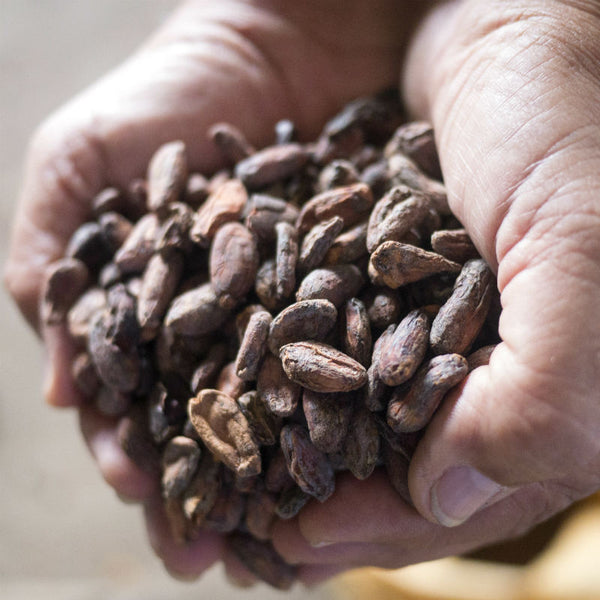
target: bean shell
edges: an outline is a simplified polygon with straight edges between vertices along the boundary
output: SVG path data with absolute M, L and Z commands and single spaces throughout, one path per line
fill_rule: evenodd
M 367 382 L 367 374 L 364 366 L 332 346 L 318 342 L 298 342 L 287 344 L 281 348 L 280 355 L 284 371 L 291 380 L 308 389 L 318 392 L 338 392 L 351 391 L 361 387 Z
M 190 400 L 188 405 L 189 417 L 194 427 L 205 444 L 212 453 L 229 468 L 242 476 L 248 476 L 260 473 L 261 465 L 259 449 L 253 439 L 249 425 L 239 408 L 235 400 L 226 394 L 217 390 L 204 389 L 195 397 Z
M 188 173 L 185 144 L 178 140 L 161 145 L 153 155 L 149 163 L 147 176 L 148 182 L 148 196 L 147 201 L 148 209 L 153 212 L 164 212 L 169 204 L 177 200 L 185 188 Z
M 281 432 L 281 445 L 290 473 L 297 484 L 303 491 L 323 502 L 332 494 L 335 488 L 335 482 L 334 471 L 325 454 L 319 451 L 310 440 L 308 432 L 299 425 L 286 425 Z
M 338 315 L 337 310 L 333 304 L 327 300 L 319 299 L 315 300 L 306 300 L 294 303 L 287 307 L 274 318 L 270 326 L 268 341 L 269 350 L 278 357 L 280 348 L 288 343 L 306 340 L 324 340 L 328 333 L 333 329 Z

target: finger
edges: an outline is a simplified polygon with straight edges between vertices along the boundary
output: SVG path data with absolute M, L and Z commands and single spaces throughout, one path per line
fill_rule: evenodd
M 308 543 L 301 531 L 297 520 L 277 523 L 274 528 L 272 541 L 275 548 L 285 561 L 292 565 L 358 565 L 357 556 L 364 557 L 369 550 L 373 550 L 375 545 L 359 543 L 333 543 L 316 547 Z
M 290 522 L 289 527 L 284 523 L 279 526 L 278 535 L 284 537 L 289 532 L 288 546 L 292 546 L 297 540 L 298 532 L 309 546 L 318 549 L 335 544 L 354 543 L 392 544 L 396 547 L 399 558 L 408 555 L 414 556 L 414 549 L 422 547 L 424 540 L 436 540 L 441 547 L 450 542 L 452 537 L 442 538 L 447 534 L 445 529 L 426 520 L 412 507 L 408 505 L 390 485 L 384 471 L 378 471 L 365 481 L 359 481 L 348 475 L 340 475 L 336 482 L 336 490 L 326 503 L 310 503 L 301 512 L 295 520 Z M 464 528 L 454 535 L 453 543 L 462 539 L 467 543 L 469 528 Z
M 600 109 L 587 100 L 600 92 L 600 74 L 594 64 L 572 54 L 576 49 L 598 55 L 599 15 L 568 2 L 532 3 L 524 12 L 522 2 L 492 3 L 488 5 L 468 1 L 452 4 L 425 24 L 409 60 L 406 74 L 430 64 L 429 77 L 414 81 L 408 97 L 433 119 L 451 205 L 490 264 L 497 268 L 503 308 L 499 331 L 504 342 L 493 353 L 489 366 L 477 369 L 439 411 L 414 456 L 410 472 L 410 490 L 418 510 L 430 520 L 455 527 L 491 503 L 533 482 L 560 481 L 546 509 L 546 516 L 600 486 L 598 474 L 600 407 L 597 401 L 600 328 L 591 315 L 600 307 L 599 234 L 600 145 L 590 131 L 600 131 Z M 445 47 L 428 45 L 438 24 Z
M 430 425 L 413 458 L 409 474 L 411 494 L 420 512 L 429 519 L 447 526 L 458 526 L 480 510 L 533 482 L 562 481 L 553 499 L 547 500 L 544 517 L 548 517 L 575 500 L 593 492 L 598 487 L 598 406 L 592 402 L 592 392 L 578 394 L 574 387 L 547 372 L 535 371 L 526 366 L 503 344 L 496 352 L 489 367 L 482 367 L 473 372 L 465 384 L 448 399 Z M 564 406 L 567 397 L 569 406 Z
M 390 485 L 384 471 L 379 470 L 366 480 L 361 481 L 348 474 L 341 474 L 336 480 L 336 490 L 326 503 L 311 502 L 304 507 L 297 519 L 298 528 L 307 542 L 316 547 L 332 543 L 353 542 L 389 542 L 399 538 L 411 539 L 432 529 L 432 525 L 421 518 L 414 508 L 408 505 Z
M 298 520 L 278 522 L 273 530 L 273 545 L 285 561 L 292 565 L 297 565 L 300 570 L 307 567 L 326 567 L 334 569 L 344 569 L 368 565 L 395 568 L 407 565 L 417 552 L 404 549 L 405 540 L 395 538 L 392 544 L 365 541 L 343 542 L 308 542 L 303 533 Z M 412 539 L 408 548 L 417 548 L 416 542 Z M 428 537 L 423 536 L 419 541 L 423 544 Z M 367 525 L 364 531 L 370 531 Z M 336 536 L 333 532 L 329 538 Z M 388 512 L 387 517 L 391 516 Z
M 222 558 L 226 577 L 229 582 L 239 588 L 249 588 L 254 586 L 258 581 L 256 577 L 236 556 L 226 543 L 225 545 Z
M 158 557 L 162 560 L 165 567 L 172 576 L 185 580 L 192 580 L 197 578 L 220 559 L 223 549 L 223 537 L 213 532 L 201 532 L 199 539 L 183 544 L 176 542 L 171 532 L 160 495 L 154 495 L 144 504 L 144 512 L 149 540 L 152 548 Z
M 137 501 L 142 501 L 156 493 L 158 489 L 158 484 L 155 477 L 143 471 L 133 463 L 125 453 L 118 442 L 116 430 L 116 420 L 99 415 L 93 407 L 86 405 L 82 405 L 79 410 L 81 430 L 86 443 L 100 470 L 105 480 L 120 496 Z
M 449 556 L 467 553 L 502 540 L 522 535 L 531 525 L 544 518 L 549 498 L 554 497 L 556 490 L 546 485 L 532 484 L 486 508 L 462 525 L 452 528 L 435 525 L 418 516 L 407 518 L 405 514 L 375 510 L 361 532 L 363 538 L 359 541 L 342 541 L 344 534 L 339 535 L 340 541 L 314 545 L 307 542 L 297 519 L 278 523 L 274 531 L 273 541 L 276 548 L 287 562 L 299 565 L 300 574 L 305 567 L 324 566 L 342 570 L 362 566 L 373 566 L 387 568 L 400 568 L 407 565 Z M 350 496 L 345 516 L 341 519 L 342 527 L 353 519 L 355 504 Z M 378 510 L 379 490 L 375 486 L 371 501 Z M 324 521 L 317 511 L 307 517 L 315 521 L 314 526 Z M 387 523 L 393 530 L 389 533 L 382 533 L 381 525 Z M 327 538 L 336 537 L 334 533 Z M 325 502 L 323 509 L 328 508 Z
M 107 177 L 104 163 L 99 148 L 88 134 L 84 125 L 79 123 L 76 116 L 71 117 L 69 111 L 64 110 L 39 129 L 30 147 L 25 167 L 25 175 L 10 240 L 9 254 L 4 273 L 5 284 L 29 323 L 39 332 L 39 301 L 44 272 L 48 264 L 61 256 L 71 234 L 89 215 L 91 199 L 100 188 Z
M 60 407 L 79 406 L 82 402 L 82 396 L 75 384 L 71 372 L 71 365 L 77 351 L 76 346 L 69 334 L 66 327 L 62 325 L 44 326 L 43 335 L 46 353 L 46 360 L 44 382 L 44 396 L 49 405 Z
M 399 568 L 420 560 L 429 560 L 437 557 L 439 552 L 450 552 L 454 545 L 440 546 L 432 550 L 426 537 L 419 540 L 421 548 L 414 544 L 408 548 L 402 541 L 389 544 L 361 542 L 352 542 L 334 543 L 316 548 L 307 543 L 297 526 L 288 522 L 285 526 L 278 527 L 273 538 L 274 546 L 287 563 L 298 566 L 301 577 L 304 572 L 308 577 L 310 573 L 309 567 L 319 567 L 336 571 L 365 566 L 375 566 L 385 568 Z
M 328 581 L 349 569 L 349 567 L 344 565 L 302 565 L 298 567 L 297 574 L 298 579 L 306 588 L 312 588 L 320 585 Z

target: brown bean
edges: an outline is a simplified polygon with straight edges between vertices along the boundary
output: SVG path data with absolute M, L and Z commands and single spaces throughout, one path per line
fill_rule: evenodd
M 349 299 L 357 295 L 364 282 L 360 269 L 354 265 L 333 265 L 328 267 L 312 270 L 301 282 L 296 293 L 296 301 L 319 299 L 329 300 L 334 306 L 339 307 Z
M 202 525 L 208 515 L 216 503 L 219 494 L 220 486 L 220 468 L 219 463 L 214 460 L 210 453 L 206 452 L 201 455 L 198 466 L 188 485 L 182 495 L 182 506 L 185 516 L 196 525 Z
M 242 339 L 239 348 L 236 358 L 235 367 L 237 376 L 246 381 L 251 381 L 255 380 L 258 374 L 262 360 L 267 349 L 267 339 L 269 335 L 270 326 L 273 319 L 270 313 L 266 311 L 252 313 L 249 320 Z
M 282 180 L 296 173 L 305 165 L 309 158 L 309 153 L 303 145 L 293 143 L 265 148 L 257 152 L 236 164 L 235 171 L 236 176 L 250 189 L 258 189 Z
M 259 540 L 268 540 L 271 535 L 271 529 L 275 519 L 275 512 L 277 504 L 277 500 L 275 496 L 263 489 L 259 489 L 249 495 L 246 503 L 245 524 L 247 530 L 253 537 Z
M 65 321 L 68 312 L 84 291 L 89 282 L 89 273 L 85 263 L 75 258 L 64 258 L 50 265 L 45 272 L 42 292 L 41 315 L 42 322 L 48 325 L 54 325 Z
M 356 183 L 350 185 L 325 191 L 312 198 L 302 207 L 296 224 L 298 231 L 302 234 L 306 233 L 319 222 L 330 219 L 336 216 L 342 218 L 345 226 L 353 225 L 367 217 L 373 203 L 373 197 L 370 189 L 365 183 Z
M 421 171 L 413 160 L 402 153 L 395 153 L 388 157 L 388 175 L 391 185 L 406 185 L 418 191 L 424 192 L 432 203 L 435 210 L 441 215 L 450 215 L 451 213 L 448 203 L 446 189 L 442 183 L 431 178 Z
M 137 317 L 141 330 L 142 339 L 147 341 L 155 338 L 161 326 L 164 315 L 172 299 L 182 274 L 184 266 L 183 256 L 178 253 L 172 253 L 165 255 L 157 253 L 149 261 L 143 274 L 141 287 L 137 302 Z
M 164 144 L 154 153 L 149 163 L 147 176 L 148 182 L 148 193 L 147 204 L 149 211 L 163 214 L 170 203 L 177 201 L 185 188 L 188 172 L 185 144 L 179 140 Z
M 415 191 L 406 186 L 396 186 L 387 192 L 385 196 L 376 203 L 370 216 L 366 242 L 368 251 L 372 252 L 385 241 L 418 242 L 433 229 L 438 228 L 440 224 L 440 218 L 425 195 Z
M 356 298 L 352 298 L 345 303 L 343 315 L 344 317 L 343 323 L 342 342 L 343 350 L 352 358 L 356 360 L 366 367 L 370 366 L 372 350 L 372 342 L 371 329 L 368 314 L 365 306 L 363 302 Z
M 211 246 L 209 264 L 211 284 L 217 296 L 219 305 L 226 309 L 231 309 L 241 301 L 253 287 L 259 265 L 259 256 L 255 238 L 251 232 L 239 222 L 225 223 L 217 232 Z
M 164 322 L 167 328 L 172 328 L 174 332 L 184 335 L 201 335 L 215 331 L 223 324 L 228 315 L 227 311 L 219 305 L 217 296 L 211 284 L 203 284 L 198 287 L 184 293 L 176 297 L 171 304 L 166 314 Z
M 317 449 L 325 453 L 333 453 L 340 450 L 348 432 L 350 423 L 354 410 L 353 396 L 349 394 L 335 393 L 319 393 L 307 389 L 303 390 L 302 405 L 311 441 Z
M 281 446 L 286 459 L 288 470 L 299 487 L 306 493 L 323 502 L 332 494 L 335 488 L 335 479 L 333 470 L 325 454 L 319 451 L 311 442 L 307 431 L 299 425 L 286 425 L 281 432 Z
M 482 327 L 489 310 L 495 286 L 494 276 L 489 267 L 483 259 L 474 259 L 466 262 L 455 282 L 451 296 L 441 308 L 432 324 L 430 340 L 432 349 L 436 354 L 455 353 L 466 353 L 469 349 Z
M 298 260 L 298 267 L 301 272 L 307 273 L 318 266 L 322 263 L 335 238 L 342 230 L 344 226 L 344 221 L 340 216 L 335 216 L 330 219 L 317 223 L 311 230 L 307 232 L 303 239 Z
M 466 357 L 468 362 L 469 372 L 470 372 L 479 367 L 489 364 L 490 358 L 493 352 L 497 346 L 497 344 L 492 344 L 480 348 L 470 354 Z
M 229 123 L 218 123 L 209 128 L 208 133 L 209 137 L 227 160 L 234 164 L 252 155 L 255 151 L 251 144 L 247 141 L 243 133 L 236 127 Z
M 334 305 L 327 300 L 306 300 L 294 303 L 287 307 L 274 318 L 270 326 L 268 340 L 268 347 L 274 355 L 279 356 L 280 348 L 288 343 L 306 340 L 324 340 L 335 325 L 338 313 Z
M 203 247 L 208 247 L 212 239 L 220 227 L 226 223 L 238 220 L 248 199 L 247 191 L 241 182 L 237 179 L 227 179 L 212 193 L 208 197 L 196 212 L 190 232 L 190 236 L 193 241 Z
M 264 194 L 252 194 L 247 204 L 245 215 L 245 224 L 248 229 L 253 232 L 262 243 L 268 243 L 273 241 L 276 236 L 276 232 L 275 227 L 277 223 L 284 222 L 294 225 L 299 213 L 298 209 L 292 204 L 282 199 Z
M 103 383 L 107 386 L 123 392 L 131 392 L 136 388 L 140 380 L 140 358 L 135 350 L 127 352 L 120 348 L 115 342 L 111 329 L 114 323 L 108 312 L 105 311 L 96 315 L 91 325 L 88 350 L 98 374 Z
M 243 476 L 258 474 L 261 470 L 260 452 L 252 436 L 247 420 L 243 415 L 234 399 L 217 390 L 205 389 L 189 401 L 188 409 L 191 422 L 203 441 L 211 452 L 230 469 Z
M 437 179 L 441 179 L 441 170 L 434 137 L 434 132 L 431 124 L 426 121 L 416 121 L 401 125 L 395 132 L 386 145 L 384 151 L 385 156 L 389 157 L 400 152 L 412 159 L 418 166 L 422 170 L 431 177 Z
M 93 222 L 88 222 L 79 227 L 74 233 L 70 239 L 65 252 L 65 257 L 80 260 L 91 272 L 96 272 L 111 259 L 113 252 L 105 236 L 101 226 L 97 223 Z
M 294 413 L 298 404 L 301 390 L 300 386 L 289 378 L 283 368 L 280 359 L 268 353 L 265 357 L 257 379 L 257 390 L 262 400 L 271 412 L 276 415 L 283 417 L 288 417 Z
M 150 213 L 143 216 L 134 226 L 121 247 L 116 253 L 114 259 L 121 272 L 125 274 L 130 273 L 141 273 L 153 254 L 160 230 L 160 224 L 158 218 L 154 213 Z
M 461 266 L 435 253 L 424 250 L 416 246 L 393 241 L 385 241 L 371 255 L 369 267 L 373 269 L 376 274 L 377 280 L 373 282 L 377 284 L 382 283 L 394 289 L 409 283 L 440 273 L 454 273 L 460 271 Z
M 457 354 L 447 354 L 434 357 L 421 367 L 409 385 L 408 391 L 404 392 L 402 388 L 397 388 L 387 408 L 387 421 L 391 428 L 398 433 L 418 431 L 427 425 L 447 392 L 466 377 L 468 370 L 468 364 L 465 358 Z
M 318 392 L 342 392 L 355 390 L 363 386 L 368 381 L 365 367 L 353 359 L 331 346 L 320 342 L 306 342 L 288 343 L 280 349 L 280 355 L 284 371 L 291 380 L 310 390 Z
M 357 261 L 367 255 L 366 240 L 367 234 L 368 222 L 364 221 L 355 226 L 336 237 L 327 252 L 323 261 L 324 265 L 332 265 L 350 263 Z
M 422 362 L 428 347 L 430 328 L 429 318 L 426 312 L 422 310 L 414 310 L 409 313 L 400 323 L 382 348 L 377 367 L 379 376 L 387 386 L 397 386 L 409 380 L 414 374 Z
M 275 256 L 276 272 L 276 291 L 279 298 L 288 298 L 294 291 L 296 284 L 296 278 L 295 274 L 298 261 L 298 239 L 297 232 L 294 226 L 284 221 L 275 224 L 276 240 L 276 252 Z
M 379 457 L 380 443 L 379 433 L 374 414 L 364 407 L 354 412 L 348 427 L 342 450 L 345 465 L 357 479 L 363 480 L 368 478 L 374 470 Z
M 479 254 L 477 250 L 465 229 L 440 230 L 434 231 L 431 236 L 431 246 L 434 251 L 448 259 L 462 264 L 471 259 L 478 258 Z
M 251 390 L 241 395 L 237 400 L 239 407 L 246 418 L 249 424 L 255 439 L 260 445 L 267 446 L 272 446 L 278 442 L 281 426 L 281 419 L 271 412 L 256 390 Z
M 161 481 L 163 498 L 173 498 L 178 497 L 185 491 L 192 479 L 198 466 L 201 453 L 199 446 L 194 440 L 183 436 L 176 436 L 168 441 L 163 451 L 161 464 L 162 468 L 162 477 Z

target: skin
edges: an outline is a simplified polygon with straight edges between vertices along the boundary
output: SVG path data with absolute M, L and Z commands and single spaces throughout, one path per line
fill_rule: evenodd
M 273 542 L 286 559 L 299 565 L 302 579 L 311 584 L 356 565 L 399 566 L 464 552 L 521 533 L 600 487 L 600 126 L 600 3 L 582 0 L 492 1 L 468 0 L 438 3 L 425 15 L 421 14 L 428 3 L 399 1 L 211 2 L 186 2 L 135 56 L 44 122 L 32 141 L 5 274 L 6 285 L 34 328 L 43 268 L 61 254 L 71 233 L 86 218 L 91 197 L 105 185 L 121 185 L 142 174 L 152 151 L 159 143 L 178 138 L 189 142 L 191 168 L 208 172 L 218 167 L 218 157 L 205 140 L 205 131 L 214 121 L 229 121 L 241 127 L 257 147 L 271 141 L 273 124 L 281 117 L 292 118 L 308 140 L 345 100 L 399 83 L 413 117 L 430 119 L 434 126 L 450 204 L 481 252 L 497 272 L 503 307 L 500 328 L 503 343 L 494 351 L 489 366 L 480 367 L 443 403 L 417 450 L 408 477 L 416 510 L 404 504 L 379 472 L 363 483 L 343 476 L 327 504 L 311 503 L 293 521 L 277 524 Z M 122 453 L 115 442 L 114 423 L 80 407 L 82 431 L 105 479 L 122 495 L 144 503 L 151 545 L 172 574 L 186 578 L 198 576 L 215 561 L 223 558 L 232 579 L 246 586 L 254 580 L 212 534 L 185 548 L 177 548 L 169 538 L 154 486 Z M 50 360 L 45 395 L 52 405 L 75 406 L 79 403 L 66 371 L 71 350 L 60 328 L 42 332 Z M 486 506 L 464 500 L 471 482 Z M 446 497 L 461 500 L 450 512 Z

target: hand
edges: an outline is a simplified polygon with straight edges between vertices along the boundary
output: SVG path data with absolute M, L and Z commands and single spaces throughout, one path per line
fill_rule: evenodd
M 394 567 L 458 553 L 522 533 L 575 501 L 600 489 L 600 130 L 600 4 L 589 1 L 467 1 L 446 3 L 432 12 L 423 23 L 409 51 L 403 81 L 408 103 L 414 114 L 433 120 L 451 205 L 484 256 L 497 271 L 503 306 L 500 328 L 503 343 L 494 351 L 489 366 L 478 368 L 439 410 L 416 452 L 410 470 L 410 491 L 418 512 L 408 508 L 392 491 L 382 475 L 360 483 L 343 478 L 328 503 L 309 505 L 293 523 L 280 523 L 275 535 L 276 546 L 288 560 L 305 564 L 322 564 L 341 569 L 364 564 Z
M 476 371 L 436 416 L 414 458 L 410 475 L 411 492 L 419 513 L 405 505 L 379 474 L 364 483 L 341 477 L 336 493 L 325 505 L 310 504 L 294 522 L 279 524 L 274 541 L 286 558 L 302 564 L 301 575 L 308 581 L 357 565 L 370 564 L 393 567 L 465 551 L 516 534 L 600 487 L 600 403 L 597 396 L 600 353 L 597 317 L 600 302 L 598 193 L 600 153 L 597 142 L 600 112 L 593 102 L 598 92 L 599 11 L 593 2 L 477 2 L 469 0 L 444 4 L 427 18 L 409 51 L 404 86 L 413 113 L 433 119 L 451 203 L 487 260 L 498 270 L 504 309 L 501 325 L 502 343 L 489 365 Z M 90 197 L 104 185 L 121 185 L 142 172 L 152 148 L 171 138 L 189 139 L 194 169 L 207 170 L 216 167 L 216 158 L 202 141 L 208 124 L 227 119 L 241 126 L 257 146 L 267 141 L 274 122 L 284 116 L 293 118 L 307 137 L 346 99 L 384 87 L 398 75 L 405 33 L 390 2 L 377 7 L 356 2 L 357 18 L 349 19 L 349 4 L 319 3 L 318 24 L 309 21 L 316 8 L 305 4 L 292 15 L 231 3 L 188 3 L 136 57 L 51 119 L 42 129 L 33 145 L 7 276 L 8 284 L 32 322 L 35 318 L 42 266 L 61 254 L 69 235 L 84 218 Z M 130 464 L 115 444 L 112 423 L 82 409 L 82 426 L 104 475 L 121 492 L 147 502 L 151 537 L 169 569 L 188 575 L 198 574 L 222 554 L 218 539 L 204 538 L 190 548 L 176 549 L 167 537 L 151 483 Z M 64 369 L 70 350 L 56 330 L 45 335 L 53 366 L 47 396 L 55 405 L 76 403 Z M 226 557 L 235 578 L 247 577 Z M 351 33 L 341 23 L 359 23 Z
M 358 0 L 342 2 L 331 0 L 296 3 L 191 0 L 185 3 L 160 30 L 127 62 L 51 116 L 40 128 L 32 142 L 5 275 L 6 283 L 29 322 L 39 330 L 38 309 L 42 273 L 47 264 L 61 256 L 72 232 L 88 218 L 91 198 L 105 186 L 125 187 L 132 178 L 143 175 L 151 153 L 163 142 L 178 138 L 187 141 L 191 169 L 207 173 L 218 167 L 218 157 L 205 135 L 209 126 L 218 121 L 229 121 L 239 126 L 257 147 L 272 141 L 274 123 L 282 117 L 294 119 L 303 138 L 312 139 L 324 121 L 348 100 L 396 84 L 398 58 L 423 2 L 414 3 L 419 9 L 400 9 L 394 0 L 377 0 L 368 5 Z M 173 546 L 158 506 L 155 482 L 132 464 L 116 443 L 115 422 L 82 405 L 80 409 L 82 431 L 104 476 L 120 495 L 146 503 L 151 540 L 170 570 L 188 576 L 200 573 L 222 555 L 222 546 L 217 536 L 208 536 L 184 549 Z M 62 328 L 56 326 L 42 332 L 50 359 L 45 392 L 49 404 L 74 407 L 80 403 L 68 373 L 73 350 Z M 234 577 L 249 579 L 248 575 L 226 558 Z

